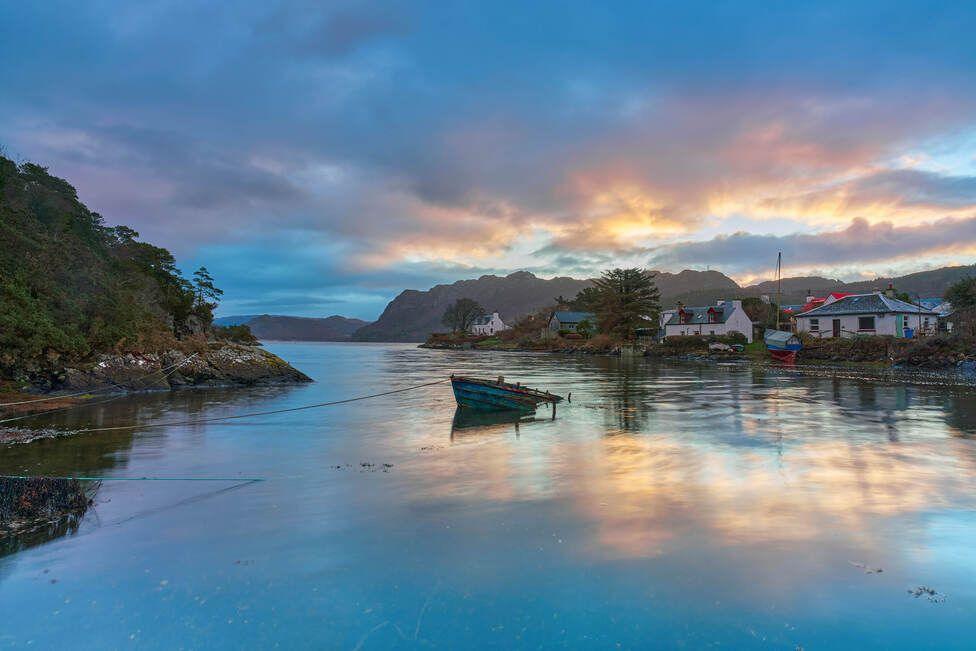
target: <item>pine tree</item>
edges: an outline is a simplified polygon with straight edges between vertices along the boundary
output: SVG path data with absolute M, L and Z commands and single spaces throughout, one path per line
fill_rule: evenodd
M 643 269 L 635 268 L 622 269 L 618 268 L 603 273 L 601 277 L 594 282 L 598 297 L 596 301 L 596 312 L 600 331 L 621 340 L 634 340 L 637 328 L 647 328 L 656 329 L 660 310 L 660 293 L 653 280 L 654 274 Z

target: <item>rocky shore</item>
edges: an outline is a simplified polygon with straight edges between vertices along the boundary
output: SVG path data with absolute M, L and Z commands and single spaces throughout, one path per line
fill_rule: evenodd
M 697 337 L 673 337 L 663 343 L 630 347 L 631 354 L 652 359 L 693 363 L 735 363 L 748 364 L 774 374 L 848 378 L 889 383 L 971 387 L 976 386 L 976 341 L 968 337 L 932 337 L 921 340 L 902 340 L 880 337 L 869 337 L 818 342 L 801 351 L 796 365 L 783 365 L 772 361 L 761 342 L 749 345 L 743 350 L 733 348 L 730 344 L 737 343 L 714 337 L 708 340 Z M 589 340 L 567 340 L 560 338 L 527 342 L 506 341 L 485 337 L 466 337 L 458 338 L 439 336 L 430 339 L 419 347 L 431 349 L 546 353 L 620 356 L 626 346 L 606 338 L 595 337 Z
M 171 350 L 160 353 L 101 354 L 88 362 L 53 368 L 45 372 L 40 369 L 30 369 L 27 374 L 30 387 L 35 392 L 67 392 L 113 388 L 123 391 L 174 389 L 191 387 L 246 386 L 311 382 L 310 378 L 276 355 L 258 346 L 222 342 L 212 343 L 197 351 Z
M 20 444 L 72 435 L 71 431 L 52 428 L 35 428 L 24 426 L 20 423 L 4 425 L 4 420 L 16 421 L 33 413 L 67 408 L 88 402 L 96 392 L 102 396 L 142 391 L 172 390 L 190 388 L 279 385 L 312 382 L 310 378 L 279 357 L 258 346 L 215 342 L 195 351 L 170 350 L 162 353 L 126 354 L 103 354 L 85 364 L 77 364 L 42 372 L 35 370 L 29 383 L 18 392 L 1 394 L 0 403 L 24 403 L 0 407 L 0 444 Z M 40 394 L 51 398 L 42 402 L 33 402 Z

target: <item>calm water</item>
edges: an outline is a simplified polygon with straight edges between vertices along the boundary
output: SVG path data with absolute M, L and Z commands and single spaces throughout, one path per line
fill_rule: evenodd
M 62 415 L 56 423 L 109 425 L 214 416 L 327 401 L 440 379 L 452 371 L 499 375 L 574 397 L 551 421 L 544 408 L 528 423 L 456 423 L 449 384 L 369 401 L 242 421 L 91 435 L 0 450 L 1 471 L 122 477 L 258 477 L 264 482 L 106 482 L 77 532 L 0 556 L 0 648 L 389 648 L 536 647 L 931 648 L 972 648 L 976 605 L 976 411 L 976 396 L 970 392 L 767 375 L 741 367 L 654 364 L 639 360 L 428 351 L 400 345 L 272 344 L 268 345 L 319 381 L 303 387 L 142 395 Z M 930 585 L 941 598 L 912 597 L 908 589 Z

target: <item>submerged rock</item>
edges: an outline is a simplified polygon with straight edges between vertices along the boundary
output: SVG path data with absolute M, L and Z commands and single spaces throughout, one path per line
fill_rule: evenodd
M 13 477 L 0 477 L 0 539 L 37 527 L 56 524 L 67 518 L 76 522 L 91 505 L 94 494 L 98 487 L 98 482 L 81 482 L 75 479 L 40 477 L 23 478 Z

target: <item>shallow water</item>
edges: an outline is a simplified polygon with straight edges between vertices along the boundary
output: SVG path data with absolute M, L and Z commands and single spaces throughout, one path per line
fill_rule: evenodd
M 441 379 L 453 371 L 507 378 L 574 397 L 551 421 L 547 408 L 524 422 L 454 422 L 455 407 L 448 384 L 363 402 L 239 421 L 95 434 L 0 449 L 0 472 L 130 477 L 263 478 L 263 482 L 105 481 L 78 531 L 0 557 L 0 648 L 264 648 L 565 647 L 902 648 L 971 648 L 976 588 L 976 398 L 972 391 L 770 375 L 746 367 L 656 363 L 592 357 L 420 350 L 409 345 L 277 344 L 267 346 L 319 381 L 299 387 L 146 394 L 53 416 L 44 423 L 90 427 L 177 420 L 282 408 L 339 399 Z M 934 600 L 907 592 L 924 584 L 939 593 Z

